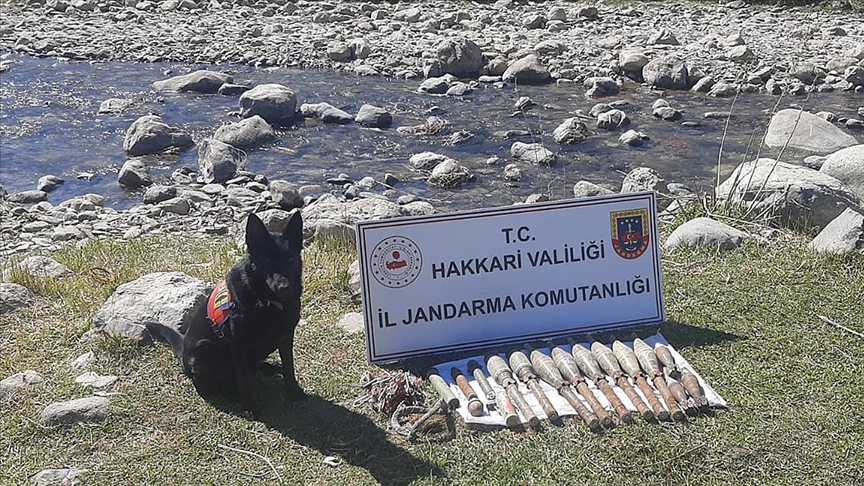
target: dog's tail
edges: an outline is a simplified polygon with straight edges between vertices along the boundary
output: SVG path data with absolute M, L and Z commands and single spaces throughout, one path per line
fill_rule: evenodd
M 146 322 L 145 327 L 155 341 L 159 341 L 166 342 L 170 344 L 174 353 L 178 358 L 182 356 L 183 348 L 183 342 L 184 336 L 176 330 L 168 326 L 153 322 Z

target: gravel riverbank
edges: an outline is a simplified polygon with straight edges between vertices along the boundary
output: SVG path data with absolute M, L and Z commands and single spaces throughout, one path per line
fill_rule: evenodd
M 581 81 L 592 76 L 617 75 L 625 52 L 636 50 L 649 59 L 672 53 L 687 61 L 693 79 L 709 74 L 717 81 L 763 84 L 768 78 L 783 83 L 792 78 L 807 84 L 837 84 L 845 69 L 864 59 L 864 9 L 845 2 L 846 7 L 819 10 L 773 6 L 756 6 L 740 0 L 721 4 L 681 2 L 521 2 L 502 0 L 495 2 L 440 1 L 416 2 L 347 2 L 264 0 L 167 0 L 163 1 L 111 0 L 6 0 L 0 32 L 0 51 L 91 60 L 164 61 L 323 68 L 368 75 L 411 77 L 437 75 L 435 61 L 446 55 L 437 51 L 443 40 L 458 38 L 469 39 L 482 49 L 486 74 L 499 74 L 506 63 L 535 52 L 554 79 Z

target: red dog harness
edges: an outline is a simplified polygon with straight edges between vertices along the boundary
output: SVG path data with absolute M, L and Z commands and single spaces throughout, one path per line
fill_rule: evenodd
M 214 332 L 218 338 L 224 338 L 224 333 L 223 328 L 230 318 L 234 308 L 235 304 L 225 281 L 223 280 L 216 285 L 209 298 L 207 308 L 207 314 Z

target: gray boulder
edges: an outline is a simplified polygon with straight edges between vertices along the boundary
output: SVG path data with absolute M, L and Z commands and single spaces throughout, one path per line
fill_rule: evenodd
M 313 203 L 306 206 L 302 209 L 305 233 L 307 238 L 316 238 L 328 233 L 334 225 L 345 230 L 344 236 L 352 240 L 354 232 L 353 227 L 358 221 L 386 219 L 407 215 L 402 206 L 382 198 L 361 198 L 343 202 L 331 194 L 325 194 Z M 336 233 L 342 235 L 342 229 Z
M 860 212 L 848 208 L 828 224 L 808 245 L 808 249 L 822 253 L 843 254 L 857 251 L 864 254 L 864 215 Z
M 706 217 L 699 217 L 686 222 L 676 228 L 666 240 L 665 247 L 670 249 L 680 246 L 694 247 L 699 246 L 717 248 L 724 250 L 735 249 L 748 238 L 748 234 L 723 223 Z
M 551 75 L 546 67 L 542 65 L 536 55 L 531 54 L 512 63 L 507 69 L 502 76 L 502 81 L 510 83 L 515 83 L 518 85 L 536 85 L 545 84 L 551 81 Z
M 143 160 L 137 159 L 130 159 L 125 162 L 118 172 L 118 183 L 122 186 L 129 189 L 135 189 L 152 184 L 152 179 L 147 166 Z
M 831 153 L 850 146 L 858 144 L 857 139 L 831 123 L 816 115 L 796 109 L 785 109 L 776 113 L 770 121 L 765 138 L 765 143 L 768 147 L 777 148 L 785 146 L 788 142 L 788 147 L 821 154 Z
M 73 273 L 68 267 L 49 257 L 43 256 L 29 256 L 16 265 L 16 268 L 24 272 L 33 277 L 40 278 L 57 279 L 69 276 Z
M 135 103 L 131 100 L 125 99 L 111 98 L 101 102 L 96 114 L 114 114 L 121 113 L 132 106 Z
M 235 147 L 215 139 L 204 139 L 199 145 L 199 155 L 198 159 L 199 171 L 205 183 L 222 183 L 232 179 L 235 175 L 238 168 L 241 167 L 244 161 L 244 153 Z
M 253 115 L 238 122 L 225 125 L 218 128 L 213 138 L 217 140 L 241 149 L 249 149 L 276 138 L 276 134 L 272 126 L 266 122 L 263 118 L 257 115 Z
M 615 80 L 609 77 L 590 77 L 583 80 L 583 85 L 587 90 L 584 96 L 591 97 L 599 97 L 613 95 L 619 93 L 620 87 Z
M 544 147 L 539 143 L 532 143 L 514 142 L 511 146 L 511 155 L 514 159 L 526 162 L 532 164 L 540 164 L 550 166 L 556 161 L 556 155 Z
M 161 272 L 148 274 L 130 282 L 120 285 L 95 314 L 92 326 L 94 330 L 134 340 L 142 344 L 150 342 L 151 337 L 145 326 L 149 324 L 165 328 L 167 332 L 177 332 L 182 324 L 192 318 L 197 308 L 207 299 L 212 288 L 210 284 L 179 272 Z
M 41 470 L 29 478 L 31 486 L 74 486 L 79 484 L 77 477 L 85 474 L 87 470 L 72 468 L 53 468 Z
M 482 51 L 478 45 L 472 41 L 464 38 L 457 38 L 455 39 L 444 39 L 437 47 L 436 52 L 436 56 L 444 73 L 448 73 L 461 78 L 476 78 L 480 73 L 485 63 Z
M 387 128 L 391 126 L 393 121 L 392 116 L 386 109 L 367 104 L 363 104 L 359 110 L 354 120 L 359 125 L 372 128 Z
M 409 165 L 413 168 L 419 170 L 430 170 L 438 164 L 448 158 L 445 155 L 427 151 L 412 155 L 409 159 Z
M 733 172 L 717 189 L 717 197 L 721 200 L 729 199 L 733 202 L 752 209 L 751 213 L 773 215 L 788 227 L 797 227 L 809 224 L 821 230 L 847 208 L 861 209 L 861 200 L 838 180 L 819 171 L 766 158 L 761 158 L 739 165 Z
M 48 427 L 62 425 L 71 425 L 79 423 L 99 423 L 105 420 L 108 416 L 110 405 L 110 399 L 103 397 L 94 396 L 49 404 L 41 413 L 40 418 L 40 425 Z
M 630 124 L 630 120 L 624 111 L 617 109 L 612 109 L 602 112 L 597 115 L 597 127 L 610 130 L 626 126 Z
M 348 312 L 339 321 L 336 326 L 349 334 L 356 334 L 363 333 L 365 329 L 365 322 L 362 313 L 356 312 Z
M 52 192 L 65 183 L 65 180 L 57 176 L 51 175 L 47 175 L 39 178 L 37 182 L 37 188 L 35 189 L 48 193 Z
M 590 133 L 586 125 L 582 121 L 575 117 L 567 119 L 553 131 L 553 137 L 557 144 L 568 145 L 578 143 L 587 139 Z
M 622 183 L 621 193 L 629 193 L 647 191 L 655 191 L 665 195 L 669 192 L 664 179 L 656 170 L 648 167 L 637 167 L 626 175 Z
M 1 402 L 13 396 L 18 390 L 28 386 L 33 386 L 42 382 L 43 378 L 41 374 L 34 370 L 24 370 L 26 371 L 16 373 L 0 381 L 0 402 Z
M 47 194 L 45 191 L 37 190 L 26 190 L 9 194 L 5 197 L 8 202 L 22 204 L 31 204 L 41 202 L 47 200 Z
M 573 193 L 575 198 L 584 198 L 598 196 L 616 194 L 611 190 L 584 180 L 576 183 L 573 188 Z
M 279 205 L 282 209 L 289 210 L 302 207 L 304 203 L 303 197 L 299 194 L 299 187 L 295 184 L 282 180 L 274 180 L 269 183 L 268 188 L 270 192 L 273 202 Z
M 864 144 L 860 144 L 845 148 L 833 153 L 825 158 L 818 170 L 824 174 L 833 177 L 842 183 L 860 199 L 864 202 Z
M 447 158 L 434 167 L 427 179 L 428 183 L 434 185 L 447 188 L 453 188 L 460 187 L 472 179 L 468 168 L 463 166 L 453 159 Z
M 353 122 L 354 118 L 346 112 L 331 105 L 325 102 L 319 103 L 305 103 L 300 106 L 300 112 L 304 117 L 316 119 L 320 120 L 324 123 L 335 124 L 348 124 Z
M 215 94 L 224 83 L 234 83 L 232 76 L 226 74 L 204 70 L 200 70 L 185 75 L 177 76 L 164 80 L 154 82 L 152 85 L 156 91 L 189 92 L 208 94 Z
M 158 115 L 146 115 L 139 118 L 130 126 L 125 135 L 123 147 L 126 154 L 132 156 L 138 156 L 158 153 L 169 150 L 183 150 L 193 146 L 193 141 L 190 135 L 181 129 L 167 125 Z
M 11 313 L 31 305 L 35 300 L 32 293 L 25 287 L 18 284 L 6 282 L 0 282 L 0 315 Z
M 641 50 L 631 49 L 624 49 L 619 54 L 618 61 L 618 65 L 621 70 L 622 71 L 629 76 L 642 80 L 642 71 L 645 65 L 649 63 L 649 58 Z
M 247 118 L 258 115 L 271 124 L 285 124 L 294 119 L 297 102 L 296 93 L 292 90 L 280 84 L 261 84 L 243 93 L 239 100 L 241 117 Z
M 645 82 L 651 86 L 664 89 L 670 89 L 685 90 L 689 88 L 688 68 L 685 61 L 675 56 L 665 56 L 650 61 L 642 68 L 642 75 Z

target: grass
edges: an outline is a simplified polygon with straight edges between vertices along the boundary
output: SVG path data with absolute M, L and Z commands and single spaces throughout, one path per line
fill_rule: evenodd
M 46 381 L 19 392 L 2 406 L 0 425 L 0 484 L 27 484 L 27 477 L 45 468 L 70 466 L 90 470 L 82 478 L 84 484 L 279 484 L 274 472 L 261 456 L 272 462 L 284 484 L 491 485 L 530 484 L 854 484 L 864 481 L 864 379 L 864 340 L 821 322 L 822 314 L 861 332 L 863 324 L 864 256 L 824 257 L 806 252 L 806 238 L 783 233 L 769 242 L 750 241 L 734 252 L 681 249 L 663 255 L 665 298 L 669 320 L 660 330 L 730 403 L 730 409 L 691 419 L 687 424 L 633 424 L 595 436 L 573 417 L 535 432 L 477 431 L 458 425 L 456 440 L 439 442 L 421 440 L 413 444 L 386 432 L 386 419 L 365 405 L 351 406 L 366 391 L 359 385 L 364 375 L 383 376 L 386 371 L 366 363 L 363 336 L 345 334 L 333 324 L 346 312 L 360 309 L 348 299 L 346 269 L 355 256 L 353 247 L 332 242 L 315 244 L 305 251 L 304 323 L 298 330 L 298 370 L 310 400 L 298 406 L 284 403 L 280 383 L 263 377 L 264 421 L 251 423 L 229 406 L 215 407 L 201 400 L 165 345 L 143 347 L 101 336 L 90 342 L 78 342 L 98 308 L 118 285 L 150 272 L 177 270 L 211 281 L 221 276 L 239 255 L 231 243 L 199 240 L 147 239 L 129 243 L 93 242 L 82 249 L 67 249 L 51 256 L 73 269 L 74 276 L 61 280 L 36 279 L 14 271 L 9 280 L 22 283 L 38 294 L 39 304 L 18 313 L 0 316 L 0 378 L 28 369 L 40 371 Z M 39 413 L 48 403 L 90 395 L 72 381 L 78 373 L 68 363 L 89 349 L 96 353 L 93 372 L 118 375 L 109 419 L 100 425 L 47 428 L 38 425 Z M 321 462 L 330 455 L 341 462 L 336 468 Z M 427 387 L 428 405 L 436 395 Z

